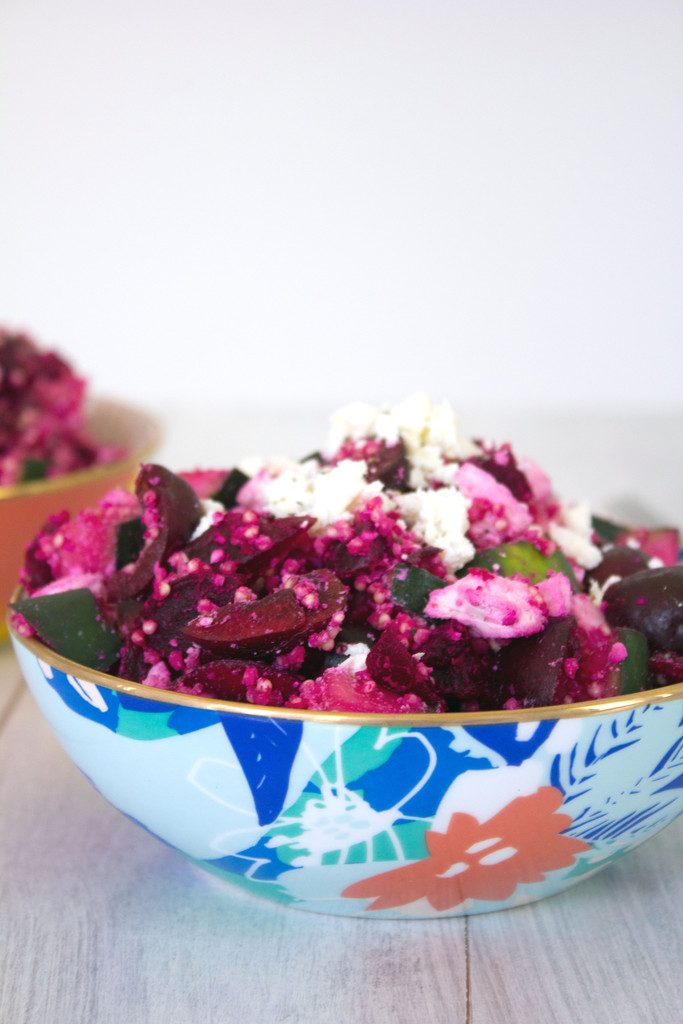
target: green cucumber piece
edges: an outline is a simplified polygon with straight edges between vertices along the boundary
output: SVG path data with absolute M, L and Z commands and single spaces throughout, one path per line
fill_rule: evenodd
M 594 515 L 591 520 L 593 530 L 604 543 L 614 543 L 619 534 L 629 529 L 602 517 Z
M 225 509 L 235 508 L 238 491 L 246 484 L 250 478 L 238 469 L 233 469 L 227 476 L 218 490 L 211 496 L 213 500 L 222 503 Z
M 117 528 L 116 545 L 116 569 L 119 570 L 124 566 L 137 560 L 144 545 L 144 535 L 145 529 L 140 517 L 120 523 Z
M 618 665 L 619 681 L 619 692 L 623 694 L 639 692 L 648 687 L 648 666 L 649 652 L 647 640 L 644 634 L 637 630 L 625 627 L 615 629 L 619 640 L 627 648 L 627 658 Z
M 121 643 L 117 634 L 102 618 L 92 592 L 84 587 L 55 594 L 20 599 L 12 605 L 13 609 L 22 615 L 35 630 L 41 640 L 59 654 L 88 667 L 106 671 L 118 657 Z
M 501 544 L 478 552 L 470 562 L 457 574 L 464 577 L 471 568 L 482 568 L 507 578 L 518 573 L 534 585 L 546 579 L 551 571 L 560 572 L 567 576 L 574 592 L 580 592 L 580 587 L 570 563 L 560 550 L 549 556 L 545 556 L 529 542 L 521 541 L 519 542 Z
M 395 602 L 410 611 L 422 615 L 431 593 L 435 590 L 444 588 L 448 585 L 444 580 L 425 570 L 418 567 L 406 565 L 399 565 L 394 569 L 391 585 L 392 596 Z
M 25 458 L 23 461 L 20 481 L 23 483 L 38 480 L 44 479 L 47 473 L 48 465 L 47 461 L 43 459 L 33 458 Z

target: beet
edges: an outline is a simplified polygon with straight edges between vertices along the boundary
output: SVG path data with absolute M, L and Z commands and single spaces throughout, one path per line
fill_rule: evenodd
M 388 546 L 384 538 L 378 536 L 369 543 L 365 551 L 357 554 L 349 552 L 347 543 L 340 541 L 333 541 L 327 547 L 324 558 L 325 564 L 331 569 L 343 580 L 349 580 L 361 573 L 370 573 L 381 566 L 387 554 Z
M 337 617 L 337 630 L 341 623 L 346 600 L 347 589 L 335 575 L 327 570 L 319 570 L 293 579 L 293 586 L 276 591 L 257 601 L 222 606 L 211 616 L 200 616 L 182 630 L 184 636 L 204 649 L 220 653 L 236 652 L 259 656 L 283 652 L 324 629 Z
M 42 541 L 46 537 L 50 537 L 57 533 L 69 520 L 69 515 L 65 510 L 49 517 L 39 533 L 27 547 L 21 577 L 21 581 L 28 591 L 32 592 L 48 584 L 53 578 L 52 569 L 43 551 Z
M 458 629 L 451 623 L 442 623 L 432 627 L 422 646 L 423 663 L 432 669 L 432 681 L 435 692 L 445 703 L 447 710 L 459 711 L 463 703 L 485 707 L 499 706 L 496 689 L 491 648 L 487 641 L 470 636 L 465 630 Z
M 185 673 L 180 679 L 177 687 L 180 692 L 190 692 L 225 700 L 246 701 L 258 695 L 259 679 L 262 687 L 266 680 L 271 684 L 270 688 L 266 686 L 269 705 L 280 706 L 296 692 L 300 682 L 290 675 L 272 667 L 238 659 L 223 659 L 199 666 Z
M 506 692 L 512 692 L 530 706 L 545 706 L 553 703 L 564 679 L 564 660 L 570 652 L 570 644 L 574 623 L 570 616 L 551 620 L 545 629 L 536 635 L 514 640 L 500 651 L 498 663 L 498 680 Z
M 296 548 L 304 548 L 308 541 L 308 532 L 316 520 L 312 517 L 291 516 L 278 519 L 266 514 L 258 516 L 255 524 L 258 528 L 259 539 L 267 538 L 270 543 L 265 549 L 258 546 L 247 536 L 248 526 L 245 522 L 245 515 L 256 516 L 254 512 L 229 511 L 187 546 L 185 552 L 188 558 L 213 563 L 216 552 L 222 552 L 221 560 L 228 560 L 235 563 L 237 571 L 243 579 L 250 581 L 259 576 L 275 562 L 284 558 Z
M 679 531 L 675 528 L 665 527 L 656 529 L 637 528 L 624 530 L 618 534 L 616 540 L 616 544 L 625 544 L 629 541 L 635 541 L 646 556 L 659 558 L 665 566 L 675 566 L 679 560 L 681 541 Z
M 670 652 L 656 652 L 649 658 L 649 668 L 651 675 L 654 679 L 654 685 L 662 686 L 672 683 L 679 683 L 683 682 L 683 655 Z
M 683 566 L 679 565 L 641 571 L 629 576 L 610 586 L 604 595 L 605 613 L 608 622 L 614 626 L 625 626 L 642 632 L 653 649 L 683 653 Z
M 404 492 L 408 489 L 409 464 L 404 441 L 400 440 L 391 446 L 384 441 L 379 441 L 376 454 L 366 454 L 366 460 L 368 467 L 367 477 L 368 481 L 380 480 L 388 488 Z
M 136 494 L 143 509 L 143 521 L 145 525 L 145 543 L 136 561 L 125 566 L 115 573 L 108 583 L 107 592 L 110 600 L 117 601 L 136 595 L 151 581 L 155 564 L 164 560 L 167 556 L 187 543 L 202 514 L 202 507 L 199 499 L 192 488 L 186 481 L 158 464 L 142 465 L 136 481 Z
M 168 662 L 172 655 L 184 657 L 191 643 L 183 638 L 182 629 L 198 615 L 200 601 L 209 601 L 218 606 L 223 604 L 234 595 L 238 581 L 222 578 L 214 574 L 207 566 L 199 570 L 176 579 L 170 585 L 169 593 L 163 597 L 151 597 L 142 604 L 128 600 L 118 603 L 119 624 L 128 638 L 121 655 L 121 674 L 126 678 L 142 680 L 150 665 L 145 659 L 145 652 L 151 651 Z
M 391 623 L 385 629 L 368 654 L 366 662 L 367 671 L 377 684 L 398 693 L 421 692 L 429 675 L 428 671 L 410 653 L 403 641 L 403 634 L 397 625 Z
M 515 458 L 509 447 L 504 447 L 494 455 L 479 456 L 466 460 L 485 471 L 506 487 L 518 501 L 529 503 L 533 497 L 533 493 L 528 480 L 524 473 L 518 468 Z
M 615 576 L 623 578 L 648 568 L 648 558 L 641 549 L 618 545 L 607 549 L 603 553 L 602 562 L 588 573 L 588 578 L 594 580 L 603 586 L 610 577 Z

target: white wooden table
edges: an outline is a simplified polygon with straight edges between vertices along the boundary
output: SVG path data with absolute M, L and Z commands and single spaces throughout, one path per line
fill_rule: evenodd
M 0 1024 L 308 1024 L 355 1021 L 371 1024 L 675 1024 L 683 1019 L 679 977 L 683 943 L 683 819 L 624 859 L 563 895 L 506 913 L 431 922 L 391 922 L 330 918 L 273 907 L 213 882 L 106 804 L 62 752 L 24 687 L 10 651 L 0 651 Z M 595 423 L 578 422 L 571 437 L 561 420 L 521 422 L 529 438 L 538 429 L 539 446 L 525 445 L 552 469 L 554 449 L 562 454 L 565 481 L 579 480 L 582 464 L 604 511 L 626 508 L 645 480 L 652 514 L 680 522 L 683 420 L 674 418 L 638 422 L 606 421 L 588 456 L 584 446 L 595 434 Z M 216 414 L 205 418 L 207 462 L 218 452 L 217 427 L 230 458 L 249 447 L 249 438 L 268 439 L 275 420 Z M 279 448 L 304 451 L 316 445 L 308 426 L 314 416 L 278 417 Z M 189 414 L 174 419 L 165 456 L 176 465 L 191 458 Z M 625 453 L 614 475 L 595 468 L 608 451 Z

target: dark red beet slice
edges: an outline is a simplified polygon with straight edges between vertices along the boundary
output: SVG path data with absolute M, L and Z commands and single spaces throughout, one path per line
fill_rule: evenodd
M 352 579 L 360 573 L 369 573 L 381 565 L 387 553 L 387 542 L 380 536 L 371 541 L 364 552 L 355 554 L 349 551 L 346 543 L 342 541 L 335 541 L 328 546 L 324 559 L 325 563 L 342 579 Z
M 126 678 L 142 680 L 151 665 L 145 661 L 145 652 L 151 650 L 168 662 L 170 657 L 173 669 L 173 656 L 185 655 L 191 641 L 182 636 L 182 628 L 198 615 L 198 603 L 206 599 L 219 607 L 234 595 L 237 585 L 236 581 L 223 579 L 222 583 L 216 583 L 217 576 L 208 569 L 202 569 L 171 582 L 169 594 L 162 598 L 151 597 L 141 606 L 129 601 L 119 603 L 120 614 L 126 619 L 118 619 L 128 638 L 121 655 L 121 674 Z M 136 632 L 136 642 L 130 637 Z
M 402 634 L 398 626 L 391 624 L 385 628 L 367 656 L 366 667 L 369 674 L 377 684 L 398 693 L 419 692 L 423 689 L 428 673 L 410 653 L 402 641 Z
M 523 502 L 532 501 L 533 493 L 526 476 L 518 467 L 513 453 L 508 448 L 502 448 L 498 454 L 498 458 L 493 455 L 478 456 L 467 460 L 490 474 L 500 483 L 507 487 L 516 499 Z
M 683 653 L 683 565 L 679 565 L 641 571 L 629 576 L 610 586 L 604 595 L 606 619 L 612 626 L 623 626 L 638 630 L 644 634 L 654 650 L 666 650 Z
M 202 648 L 219 653 L 245 653 L 257 656 L 287 651 L 308 637 L 323 630 L 334 616 L 343 614 L 346 599 L 347 589 L 335 575 L 328 570 L 318 570 L 295 579 L 293 587 L 276 591 L 259 600 L 247 603 L 225 605 L 211 616 L 200 616 L 183 630 L 183 634 Z M 299 593 L 301 587 L 307 592 L 303 595 Z
M 365 455 L 368 467 L 367 477 L 368 481 L 380 480 L 388 488 L 405 492 L 408 488 L 409 464 L 404 442 L 400 440 L 395 444 L 390 446 L 384 441 L 379 441 L 377 454 Z
M 603 585 L 612 576 L 623 578 L 648 568 L 648 559 L 642 550 L 625 546 L 615 546 L 604 551 L 601 563 L 588 573 L 588 577 Z
M 662 686 L 671 683 L 678 683 L 683 682 L 683 655 L 669 652 L 657 652 L 649 658 L 649 666 L 650 672 L 654 679 L 653 685 Z
M 283 558 L 308 541 L 308 532 L 316 520 L 312 517 L 299 517 L 295 516 L 276 518 L 266 515 L 259 516 L 258 523 L 259 536 L 268 538 L 272 544 L 265 550 L 260 550 L 247 537 L 237 543 L 231 543 L 230 538 L 243 521 L 243 513 L 230 511 L 217 525 L 211 526 L 185 548 L 188 558 L 196 558 L 210 563 L 215 552 L 223 551 L 223 558 L 236 563 L 239 574 L 245 579 L 252 579 L 263 573 L 274 562 Z
M 52 571 L 48 562 L 43 556 L 40 541 L 44 536 L 54 536 L 69 519 L 68 513 L 64 511 L 49 517 L 38 535 L 31 541 L 26 550 L 24 565 L 21 578 L 22 582 L 29 592 L 48 584 L 53 578 Z
M 451 623 L 444 623 L 431 628 L 422 648 L 424 653 L 423 662 L 433 669 L 433 683 L 435 691 L 445 702 L 448 710 L 459 711 L 463 702 L 475 702 L 484 708 L 498 706 L 492 669 L 492 656 L 490 646 L 486 640 L 471 637 L 466 633 L 454 628 Z
M 662 528 L 650 530 L 643 528 L 636 528 L 628 530 L 624 530 L 617 535 L 616 543 L 624 544 L 629 540 L 636 541 L 646 556 L 659 558 L 665 566 L 675 566 L 679 561 L 681 542 L 679 531 L 674 528 Z
M 273 667 L 236 659 L 223 659 L 199 666 L 183 675 L 179 681 L 178 688 L 181 692 L 198 692 L 224 700 L 246 701 L 259 678 L 268 680 L 273 686 L 269 694 L 268 704 L 280 706 L 295 693 L 298 686 L 298 680 L 286 673 Z
M 232 652 L 259 655 L 273 654 L 295 645 L 301 637 L 305 635 L 306 618 L 303 607 L 298 602 L 292 590 L 280 590 L 254 602 L 222 606 L 210 624 L 202 624 L 207 617 L 200 617 L 191 622 L 183 631 L 184 636 L 204 649 L 220 653 Z
M 201 518 L 202 509 L 198 496 L 186 481 L 159 465 L 148 464 L 142 466 L 136 481 L 136 493 L 142 506 L 145 525 L 145 544 L 138 559 L 116 572 L 107 585 L 109 600 L 118 601 L 136 595 L 152 580 L 154 565 L 185 544 Z M 147 524 L 150 518 L 154 519 L 154 525 Z
M 551 620 L 543 631 L 533 636 L 514 640 L 500 651 L 498 666 L 498 680 L 505 693 L 513 693 L 529 706 L 544 706 L 554 703 L 555 694 L 560 690 L 564 677 L 564 659 L 570 654 L 570 644 L 574 623 L 573 619 L 569 616 Z

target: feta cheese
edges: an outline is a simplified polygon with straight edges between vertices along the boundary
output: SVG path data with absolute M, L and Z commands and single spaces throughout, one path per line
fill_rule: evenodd
M 260 495 L 261 507 L 279 517 L 291 515 L 311 515 L 317 520 L 314 529 L 319 530 L 341 519 L 350 519 L 355 508 L 383 492 L 382 481 L 366 482 L 367 464 L 362 460 L 343 460 L 333 467 L 321 467 L 315 458 L 302 463 L 292 462 L 279 470 L 275 476 L 263 480 L 260 484 Z
M 215 513 L 225 511 L 224 505 L 220 502 L 209 499 L 205 499 L 200 502 L 203 512 L 202 516 L 197 525 L 190 539 L 193 540 L 200 536 L 213 525 L 213 517 Z
M 451 571 L 455 571 L 467 563 L 475 555 L 475 549 L 466 535 L 469 526 L 468 515 L 469 502 L 456 487 L 445 487 L 438 490 L 419 490 L 415 492 L 397 496 L 396 503 L 406 523 L 418 537 L 428 544 L 438 548 L 442 551 L 445 565 Z
M 550 522 L 548 529 L 549 534 L 565 555 L 584 568 L 589 569 L 595 568 L 602 560 L 602 554 L 599 548 L 592 543 L 592 528 L 590 510 L 586 502 L 573 505 L 562 505 L 560 512 L 560 522 Z
M 331 426 L 325 450 L 328 455 L 333 455 L 344 441 L 374 437 L 391 445 L 403 440 L 412 469 L 409 482 L 412 487 L 425 486 L 431 479 L 440 479 L 449 460 L 464 459 L 479 450 L 471 442 L 460 435 L 457 418 L 449 403 L 432 403 L 426 394 L 418 393 L 388 408 L 378 409 L 367 403 L 355 402 L 341 408 L 331 418 Z

